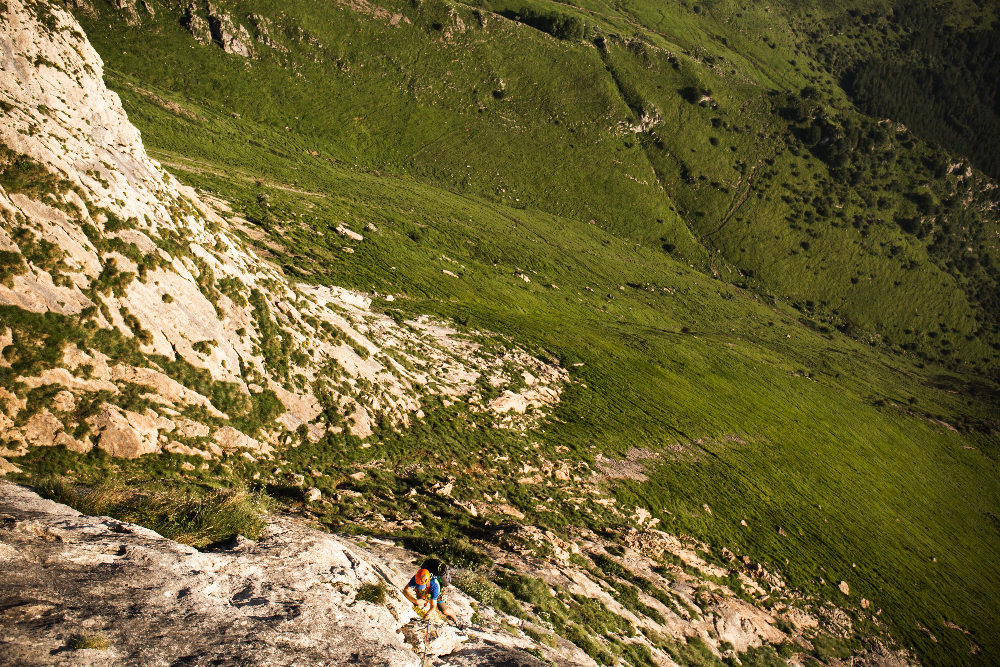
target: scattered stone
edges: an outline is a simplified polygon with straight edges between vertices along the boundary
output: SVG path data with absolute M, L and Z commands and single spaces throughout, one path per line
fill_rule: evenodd
M 930 631 L 931 630 L 922 624 L 922 623 L 918 622 L 916 624 L 917 629 L 926 634 L 930 638 L 933 643 L 938 643 L 938 641 L 934 634 Z
M 784 528 L 779 527 L 778 530 L 778 532 L 779 536 L 786 537 L 787 537 L 787 535 L 783 529 Z
M 869 601 L 867 599 L 863 598 L 862 598 L 860 602 L 861 607 L 864 609 L 868 609 L 870 605 Z
M 208 446 L 214 449 L 212 453 L 174 441 L 171 441 L 163 446 L 163 450 L 167 452 L 187 456 L 199 456 L 206 460 L 213 459 L 213 453 L 217 455 L 223 455 L 222 449 L 213 443 Z
M 366 477 L 366 473 L 363 471 L 352 474 L 348 476 L 351 478 L 357 480 L 362 480 Z
M 309 502 L 317 502 L 321 500 L 323 495 L 321 490 L 315 487 L 310 487 L 305 494 L 305 499 Z
M 712 515 L 712 511 L 709 505 L 707 504 L 703 504 L 703 510 L 710 515 Z
M 454 487 L 454 483 L 450 481 L 445 484 L 437 483 L 429 489 L 438 495 L 450 497 L 452 491 Z
M 194 465 L 189 462 L 186 461 L 181 464 L 181 468 L 186 471 L 193 471 L 196 469 Z
M 188 419 L 180 418 L 175 420 L 177 434 L 183 437 L 190 438 L 196 438 L 209 436 L 210 431 L 210 427 L 204 424 Z
M 341 224 L 335 228 L 336 233 L 343 237 L 353 240 L 358 242 L 363 241 L 363 236 L 347 228 Z
M 848 585 L 846 581 L 841 581 L 838 585 L 839 590 L 845 595 L 849 595 L 850 590 Z

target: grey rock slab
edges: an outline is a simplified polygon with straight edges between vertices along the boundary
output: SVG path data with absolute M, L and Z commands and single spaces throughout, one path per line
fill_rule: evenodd
M 274 521 L 261 541 L 238 540 L 230 550 L 203 553 L 161 537 L 153 531 L 105 517 L 87 517 L 56 503 L 42 499 L 26 488 L 0 480 L 0 577 L 4 582 L 0 600 L 0 664 L 36 665 L 83 664 L 150 665 L 338 665 L 348 663 L 399 667 L 419 664 L 419 659 L 396 630 L 408 609 L 401 597 L 382 607 L 352 600 L 359 585 L 374 582 L 376 575 L 364 558 L 336 538 L 284 520 Z M 73 637 L 97 635 L 107 638 L 109 649 L 76 651 L 69 647 Z M 393 577 L 403 579 L 404 574 L 392 571 Z

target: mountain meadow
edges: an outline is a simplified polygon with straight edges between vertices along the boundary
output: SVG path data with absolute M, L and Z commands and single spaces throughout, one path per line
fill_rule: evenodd
M 214 208 L 247 247 L 290 282 L 309 287 L 343 287 L 370 298 L 370 309 L 405 330 L 416 322 L 444 322 L 469 344 L 510 356 L 515 349 L 566 374 L 557 400 L 512 422 L 428 386 L 412 389 L 419 420 L 373 416 L 369 434 L 333 430 L 311 439 L 304 424 L 276 445 L 276 458 L 235 456 L 195 469 L 201 458 L 174 452 L 124 459 L 54 447 L 30 447 L 12 476 L 73 505 L 81 487 L 119 486 L 197 497 L 235 488 L 259 508 L 299 512 L 332 533 L 390 536 L 474 571 L 493 549 L 535 549 L 510 537 L 510 526 L 531 526 L 571 542 L 581 528 L 610 541 L 650 528 L 700 542 L 699 558 L 725 569 L 744 555 L 781 578 L 788 589 L 756 597 L 761 606 L 834 603 L 849 617 L 850 633 L 802 651 L 801 664 L 831 664 L 881 641 L 924 665 L 991 665 L 1000 660 L 1000 9 L 985 0 L 740 1 L 736 0 L 469 0 L 228 0 L 213 2 L 78 0 L 64 3 L 104 62 L 103 75 L 152 158 Z M 90 497 L 89 514 L 117 513 L 166 535 L 189 534 L 200 549 L 255 522 L 206 528 L 200 515 Z M 268 306 L 248 291 L 262 336 L 259 351 L 281 386 L 305 388 L 293 347 L 268 336 Z M 601 664 L 655 664 L 621 648 L 593 618 L 587 639 L 561 633 Z M 54 336 L 91 336 L 73 316 L 57 321 L 5 307 L 3 323 Z M 223 405 L 204 372 L 160 362 L 166 373 Z M 489 580 L 543 612 L 550 598 L 507 574 Z M 243 418 L 248 434 L 281 413 L 264 391 Z M 287 476 L 313 473 L 326 504 L 310 504 Z M 678 664 L 736 664 L 736 657 L 677 650 Z M 511 393 L 533 384 L 539 366 L 508 366 Z M 485 373 L 474 384 L 485 403 L 506 395 Z M 750 651 L 741 664 L 786 664 L 787 654 Z M 9 191 L 24 191 L 23 174 L 7 166 L 0 182 Z M 508 508 L 499 513 L 467 511 L 485 500 Z M 329 424 L 341 422 L 315 384 Z M 540 478 L 561 465 L 573 475 Z

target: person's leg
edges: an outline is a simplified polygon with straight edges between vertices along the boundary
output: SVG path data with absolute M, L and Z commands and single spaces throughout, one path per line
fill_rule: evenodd
M 439 602 L 438 607 L 440 611 L 444 616 L 449 618 L 453 621 L 457 623 L 458 619 L 456 615 L 450 606 L 447 602 Z

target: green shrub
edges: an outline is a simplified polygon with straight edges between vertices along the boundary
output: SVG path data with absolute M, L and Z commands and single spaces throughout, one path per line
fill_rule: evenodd
M 71 637 L 68 643 L 69 648 L 75 650 L 86 649 L 107 650 L 110 646 L 109 640 L 102 635 L 98 634 L 96 635 L 75 635 Z
M 407 537 L 403 542 L 406 547 L 429 557 L 437 558 L 445 562 L 451 567 L 481 571 L 492 567 L 493 561 L 487 554 L 471 545 L 468 541 L 460 538 L 448 539 L 438 539 L 422 537 Z
M 772 646 L 766 644 L 758 648 L 748 647 L 747 651 L 739 654 L 740 660 L 745 667 L 785 667 L 786 663 L 778 654 Z
M 480 603 L 491 607 L 506 614 L 520 618 L 524 618 L 524 612 L 511 593 L 498 587 L 496 584 L 477 574 L 466 572 L 453 578 L 453 584 L 468 595 Z
M 164 537 L 201 549 L 231 540 L 238 535 L 258 540 L 266 525 L 261 516 L 265 510 L 266 503 L 264 497 L 244 490 L 218 490 L 202 497 L 175 490 L 159 492 L 138 491 L 113 483 L 90 489 L 74 486 L 57 477 L 36 481 L 33 486 L 40 496 L 68 505 L 85 514 L 96 516 L 108 516 L 154 530 Z
M 13 277 L 27 273 L 28 269 L 20 254 L 15 251 L 0 251 L 0 283 L 9 288 L 13 288 Z
M 612 559 L 602 554 L 591 554 L 591 558 L 598 567 L 607 574 L 619 577 L 627 580 L 631 578 L 631 573 L 621 565 Z
M 362 585 L 355 596 L 355 600 L 364 601 L 379 605 L 384 605 L 387 600 L 387 589 L 384 582 L 380 581 L 374 584 L 368 583 Z

